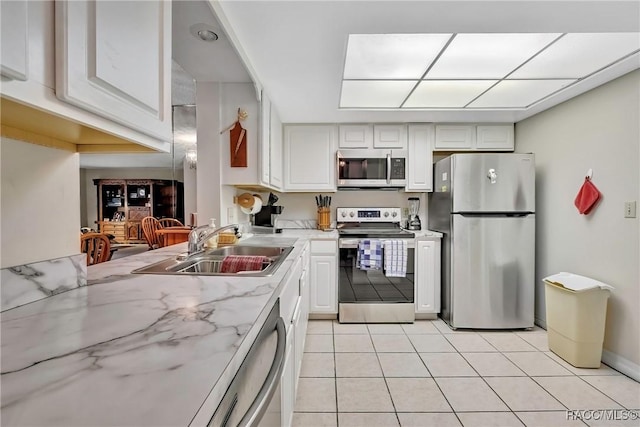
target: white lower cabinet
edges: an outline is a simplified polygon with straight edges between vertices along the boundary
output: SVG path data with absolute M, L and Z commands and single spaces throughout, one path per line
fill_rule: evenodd
M 286 347 L 283 371 L 281 378 L 281 425 L 287 427 L 292 425 L 292 421 L 295 402 L 295 391 L 296 387 L 295 368 L 295 332 L 294 328 L 289 328 L 286 339 L 287 343 Z
M 285 358 L 281 380 L 281 412 L 282 426 L 291 426 L 297 391 L 297 385 L 301 368 L 308 322 L 309 308 L 308 261 L 309 248 L 306 248 L 293 266 L 291 274 L 280 295 L 281 301 L 281 315 L 285 321 L 287 329 Z
M 337 267 L 338 253 L 337 241 L 311 241 L 311 249 L 309 285 L 310 293 L 310 314 L 336 314 L 338 309 L 337 287 L 338 265 Z
M 415 259 L 415 297 L 416 313 L 429 314 L 434 314 L 440 312 L 440 303 L 441 285 L 440 281 L 441 273 L 440 255 L 441 245 L 440 239 L 435 240 L 419 240 L 416 242 Z

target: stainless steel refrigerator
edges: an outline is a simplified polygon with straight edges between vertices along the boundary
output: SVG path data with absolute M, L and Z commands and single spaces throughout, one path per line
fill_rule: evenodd
M 429 228 L 444 233 L 442 248 L 442 287 L 441 316 L 452 328 L 497 329 L 529 328 L 534 326 L 535 200 L 535 167 L 533 154 L 498 153 L 453 154 L 434 165 L 434 191 L 429 198 L 428 215 Z

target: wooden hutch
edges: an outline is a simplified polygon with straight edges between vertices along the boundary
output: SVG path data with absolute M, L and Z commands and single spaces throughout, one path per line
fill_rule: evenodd
M 117 243 L 145 243 L 141 227 L 141 220 L 147 216 L 153 216 L 157 218 L 175 218 L 184 223 L 184 201 L 183 182 L 168 180 L 131 179 L 94 179 L 94 183 L 97 187 L 98 215 L 97 222 L 100 232 L 114 235 Z

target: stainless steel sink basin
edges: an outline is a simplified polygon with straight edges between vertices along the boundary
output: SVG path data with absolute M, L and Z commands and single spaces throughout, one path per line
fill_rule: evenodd
M 294 247 L 229 246 L 227 247 L 196 253 L 184 259 L 178 259 L 174 257 L 135 270 L 131 273 L 144 274 L 187 275 L 213 275 L 234 276 L 239 275 L 243 276 L 256 277 L 269 276 L 273 274 L 291 251 Z M 266 259 L 261 270 L 251 271 L 242 271 L 235 273 L 222 273 L 221 269 L 224 258 L 229 255 L 260 256 L 265 256 Z

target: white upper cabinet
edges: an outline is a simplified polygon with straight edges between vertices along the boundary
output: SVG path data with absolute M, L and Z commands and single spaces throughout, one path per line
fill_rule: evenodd
M 0 8 L 1 23 L 0 34 L 1 40 L 0 63 L 0 73 L 4 76 L 12 79 L 23 80 L 27 80 L 28 76 L 28 35 L 27 0 L 17 0 L 15 1 L 0 1 Z
M 435 132 L 435 149 L 458 150 L 470 150 L 474 148 L 476 135 L 475 126 L 469 125 L 436 125 Z
M 407 149 L 407 128 L 405 124 L 399 124 L 379 125 L 375 124 L 374 129 L 373 148 L 384 148 Z
M 171 2 L 164 1 L 113 2 L 109 1 L 57 1 L 56 6 L 56 95 L 62 100 L 162 140 L 171 141 Z
M 365 148 L 373 148 L 373 125 L 369 124 L 348 124 L 346 125 L 339 125 L 339 148 L 354 148 L 358 149 Z
M 285 125 L 284 130 L 284 190 L 295 192 L 318 191 L 336 191 L 336 154 L 338 135 L 337 125 Z
M 270 119 L 270 187 L 276 190 L 282 190 L 284 185 L 283 170 L 283 143 L 282 124 L 277 111 L 272 104 L 271 108 Z
M 408 175 L 406 191 L 428 192 L 433 190 L 433 155 L 432 155 L 435 130 L 434 125 L 409 125 L 408 130 L 408 146 L 407 171 Z
M 496 125 L 477 125 L 473 124 L 463 125 L 436 125 L 434 150 L 439 151 L 514 151 L 514 128 L 513 124 Z
M 480 150 L 499 150 L 514 151 L 514 125 L 478 125 L 477 130 L 476 147 Z
M 271 103 L 267 95 L 263 92 L 261 97 L 260 112 L 260 121 L 259 150 L 260 163 L 260 184 L 269 187 L 271 179 L 271 167 L 270 163 L 271 151 L 270 145 L 271 129 Z
M 369 149 L 372 148 L 381 149 L 388 148 L 405 150 L 407 147 L 407 128 L 405 124 L 341 124 L 339 127 L 339 148 Z

